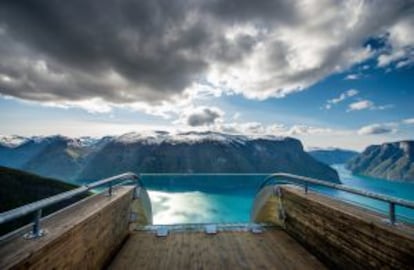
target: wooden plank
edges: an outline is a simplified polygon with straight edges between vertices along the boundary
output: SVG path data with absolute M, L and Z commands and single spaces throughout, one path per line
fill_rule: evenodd
M 0 250 L 0 269 L 92 269 L 98 269 L 104 266 L 128 234 L 129 211 L 134 187 L 119 187 L 111 198 L 102 194 L 91 197 L 42 221 L 42 226 L 47 232 L 47 236 L 32 240 L 25 240 L 20 235 L 10 239 L 5 243 L 1 243 Z
M 216 235 L 207 235 L 201 232 L 172 232 L 167 238 L 157 238 L 153 233 L 143 232 L 133 233 L 109 266 L 110 269 L 235 269 L 326 269 L 321 263 L 286 233 L 280 229 L 268 229 L 261 234 L 253 234 L 249 232 L 220 232 Z
M 285 186 L 282 190 L 282 204 L 286 214 L 285 227 L 286 231 L 329 265 L 338 269 L 377 269 L 381 268 L 394 269 L 414 269 L 414 232 L 413 227 L 404 224 L 392 225 L 384 222 L 385 217 L 377 213 L 332 199 L 328 197 L 312 192 L 304 194 L 302 190 Z

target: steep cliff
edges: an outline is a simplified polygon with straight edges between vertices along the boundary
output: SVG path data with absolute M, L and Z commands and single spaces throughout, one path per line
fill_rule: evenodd
M 351 160 L 347 164 L 347 168 L 351 170 L 354 173 L 363 175 L 392 180 L 400 180 L 414 182 L 414 141 L 399 141 L 401 142 L 386 143 L 379 145 L 373 145 L 366 148 L 362 153 Z

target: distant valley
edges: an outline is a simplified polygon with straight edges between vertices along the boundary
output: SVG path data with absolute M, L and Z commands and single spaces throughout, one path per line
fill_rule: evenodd
M 337 172 L 325 164 L 316 160 L 303 150 L 303 146 L 299 140 L 287 137 L 255 137 L 209 132 L 191 132 L 172 134 L 162 131 L 148 133 L 130 133 L 115 137 L 106 137 L 99 139 L 95 139 L 87 137 L 79 138 L 70 138 L 61 136 L 39 137 L 26 138 L 22 137 L 4 137 L 0 146 L 0 165 L 16 168 L 46 176 L 73 181 L 86 180 L 90 181 L 128 171 L 140 173 L 268 173 L 281 171 L 323 179 L 334 182 L 340 182 Z
M 330 148 L 326 149 L 312 149 L 307 152 L 313 157 L 313 158 L 329 165 L 339 164 L 343 164 L 346 163 L 353 158 L 359 154 L 358 152 L 354 151 L 336 148 Z

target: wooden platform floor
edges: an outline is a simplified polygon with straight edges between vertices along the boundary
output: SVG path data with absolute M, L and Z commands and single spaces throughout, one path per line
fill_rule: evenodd
M 327 269 L 318 260 L 281 229 L 268 229 L 260 234 L 254 234 L 250 232 L 220 232 L 215 235 L 207 235 L 202 232 L 171 232 L 167 237 L 161 238 L 149 232 L 137 232 L 132 234 L 110 264 L 108 269 L 216 269 L 299 269 L 303 270 L 310 269 Z

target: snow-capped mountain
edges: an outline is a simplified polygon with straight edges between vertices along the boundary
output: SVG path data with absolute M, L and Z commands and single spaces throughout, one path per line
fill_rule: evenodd
M 0 146 L 6 147 L 13 148 L 17 147 L 24 143 L 28 140 L 28 138 L 16 135 L 0 135 Z
M 88 137 L 70 138 L 62 136 L 38 137 L 25 138 L 22 142 L 0 148 L 0 165 L 16 168 L 51 177 L 75 180 L 80 179 L 94 180 L 128 171 L 139 173 L 185 173 L 189 172 L 202 173 L 270 173 L 280 171 L 293 173 L 339 182 L 336 171 L 325 165 L 315 160 L 303 150 L 303 146 L 299 140 L 287 137 L 237 135 L 213 132 L 178 132 L 152 131 L 150 132 L 135 132 L 113 137 L 95 138 Z
M 128 133 L 114 138 L 115 141 L 128 144 L 135 143 L 139 142 L 145 144 L 160 144 L 164 143 L 177 144 L 181 143 L 190 144 L 195 144 L 203 142 L 214 141 L 226 144 L 244 144 L 248 141 L 256 139 L 283 140 L 285 138 L 275 136 L 265 135 L 261 136 L 255 135 L 242 135 L 228 134 L 216 132 L 196 132 L 192 131 L 188 132 L 178 132 L 156 131 L 148 131 L 139 133 L 135 132 Z
M 0 145 L 4 147 L 15 148 L 20 146 L 30 141 L 37 143 L 41 143 L 44 141 L 52 141 L 58 139 L 62 139 L 67 140 L 69 144 L 73 145 L 75 147 L 88 147 L 93 145 L 99 142 L 102 139 L 100 138 L 86 136 L 77 138 L 72 138 L 59 135 L 47 136 L 35 136 L 27 137 L 16 135 L 0 135 Z

